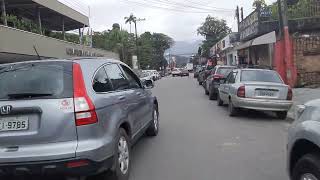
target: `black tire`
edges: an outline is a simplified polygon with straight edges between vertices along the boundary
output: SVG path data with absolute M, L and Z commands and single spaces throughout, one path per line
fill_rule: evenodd
M 217 93 L 217 105 L 219 106 L 223 106 L 224 103 L 221 99 L 219 93 Z
M 217 93 L 214 93 L 212 88 L 210 86 L 209 91 L 209 100 L 217 100 Z
M 209 91 L 207 91 L 207 90 L 204 86 L 205 95 L 209 95 Z
M 151 123 L 146 132 L 146 135 L 151 136 L 157 136 L 159 131 L 159 112 L 157 107 L 155 106 L 154 110 L 153 111 L 152 123 Z
M 117 136 L 116 143 L 117 141 L 115 148 L 115 152 L 117 152 L 114 156 L 114 163 L 112 169 L 110 170 L 111 171 L 104 174 L 104 175 L 108 177 L 111 176 L 113 180 L 128 180 L 129 178 L 130 171 L 131 167 L 131 147 L 130 140 L 125 130 L 121 128 L 120 128 Z M 127 143 L 128 147 L 128 154 L 129 162 L 128 169 L 125 174 L 121 171 L 119 161 L 119 150 L 118 146 L 121 138 L 124 138 Z
M 276 114 L 278 118 L 283 120 L 287 118 L 287 111 L 282 111 L 280 112 L 276 112 Z
M 233 117 L 237 115 L 238 113 L 238 109 L 234 107 L 233 103 L 230 98 L 228 106 L 229 113 L 229 116 Z
M 294 180 L 301 180 L 303 175 L 309 174 L 313 175 L 315 178 L 320 179 L 320 156 L 317 154 L 306 154 L 300 159 L 299 159 L 294 168 L 292 172 L 292 176 L 291 179 Z

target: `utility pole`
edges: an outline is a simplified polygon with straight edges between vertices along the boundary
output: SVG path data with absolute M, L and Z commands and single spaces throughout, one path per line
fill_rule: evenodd
M 289 29 L 288 16 L 287 12 L 288 14 L 287 0 L 280 0 L 282 1 L 281 5 L 282 15 L 283 34 L 284 36 L 284 49 L 285 53 L 286 75 L 287 83 L 292 87 L 294 87 L 296 83 L 297 75 L 296 69 L 293 62 L 293 55 L 292 57 L 293 52 L 292 43 L 290 37 Z
M 2 13 L 3 21 L 4 25 L 7 26 L 8 25 L 7 22 L 6 11 L 5 0 L 1 0 Z
M 139 58 L 140 56 L 138 42 L 138 37 L 137 26 L 137 22 L 145 21 L 146 19 L 145 18 L 143 19 L 139 18 L 134 20 L 135 28 L 136 43 L 137 58 L 138 60 L 138 67 L 140 68 Z

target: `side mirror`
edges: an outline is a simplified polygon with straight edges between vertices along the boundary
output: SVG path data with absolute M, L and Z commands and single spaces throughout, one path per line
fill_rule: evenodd
M 151 80 L 144 80 L 143 83 L 144 88 L 146 89 L 150 89 L 154 88 L 154 82 Z

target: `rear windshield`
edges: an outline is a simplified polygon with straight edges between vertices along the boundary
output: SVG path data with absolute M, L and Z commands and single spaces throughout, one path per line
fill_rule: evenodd
M 269 82 L 278 83 L 282 83 L 282 82 L 278 74 L 274 71 L 268 71 L 256 70 L 258 71 L 252 70 L 247 70 L 249 71 L 244 70 L 243 72 L 242 70 L 241 81 L 248 81 Z
M 19 99 L 46 98 L 68 98 L 73 96 L 72 75 L 72 62 L 37 62 L 33 63 L 27 63 L 12 65 L 4 65 L 0 66 L 0 100 Z
M 226 76 L 235 68 L 229 67 L 220 67 L 220 69 L 219 67 L 216 73 L 216 74 L 220 74 Z

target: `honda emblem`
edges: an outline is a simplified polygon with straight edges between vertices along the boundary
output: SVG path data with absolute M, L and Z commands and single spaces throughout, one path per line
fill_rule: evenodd
M 10 114 L 11 110 L 12 110 L 12 106 L 8 105 L 6 106 L 2 106 L 0 109 L 0 114 L 2 115 L 6 115 Z

